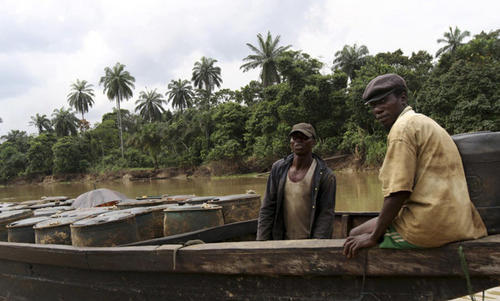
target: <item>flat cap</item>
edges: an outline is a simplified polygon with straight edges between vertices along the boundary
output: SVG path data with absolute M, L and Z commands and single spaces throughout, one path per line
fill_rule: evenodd
M 379 100 L 396 91 L 402 89 L 407 92 L 407 86 L 405 80 L 400 76 L 396 74 L 391 73 L 378 76 L 371 80 L 366 87 L 362 97 L 366 104 Z
M 316 133 L 314 128 L 311 124 L 307 123 L 298 123 L 293 126 L 291 131 L 289 133 L 289 137 L 292 133 L 297 132 L 299 132 L 307 136 L 307 137 L 316 139 Z

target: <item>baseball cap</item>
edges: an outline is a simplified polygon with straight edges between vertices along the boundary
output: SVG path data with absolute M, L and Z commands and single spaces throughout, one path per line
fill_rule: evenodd
M 290 135 L 295 132 L 300 132 L 310 138 L 312 137 L 312 138 L 316 139 L 316 133 L 314 128 L 311 124 L 307 123 L 299 123 L 294 125 L 289 133 L 289 135 Z

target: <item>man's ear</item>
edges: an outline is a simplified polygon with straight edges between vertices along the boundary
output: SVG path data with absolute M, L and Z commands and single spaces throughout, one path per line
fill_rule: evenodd
M 400 97 L 402 104 L 406 105 L 404 106 L 408 105 L 408 99 L 407 92 L 402 92 Z

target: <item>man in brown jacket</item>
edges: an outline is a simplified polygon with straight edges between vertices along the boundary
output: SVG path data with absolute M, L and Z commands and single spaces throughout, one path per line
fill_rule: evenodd
M 314 129 L 310 124 L 300 123 L 293 126 L 289 134 L 290 138 L 291 155 L 274 163 L 267 184 L 266 192 L 259 215 L 258 223 L 257 240 L 274 240 L 320 238 L 331 238 L 333 229 L 336 184 L 334 174 L 320 157 L 311 152 L 316 142 L 316 134 Z

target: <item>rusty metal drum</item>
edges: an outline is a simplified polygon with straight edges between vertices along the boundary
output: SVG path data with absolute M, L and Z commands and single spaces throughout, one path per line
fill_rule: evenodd
M 94 208 L 80 208 L 67 211 L 62 211 L 58 213 L 52 215 L 51 217 L 59 218 L 60 217 L 81 217 L 83 218 L 96 216 L 107 212 L 111 211 L 112 209 L 108 207 L 98 207 Z
M 17 204 L 9 202 L 1 202 L 0 205 L 0 212 L 4 210 L 9 207 L 11 207 Z
M 0 212 L 5 212 L 9 211 L 22 210 L 29 209 L 29 206 L 25 205 L 21 205 L 13 204 L 13 205 L 1 207 L 0 210 Z
M 188 204 L 201 204 L 212 201 L 216 200 L 220 197 L 216 196 L 197 196 L 199 197 L 195 197 L 187 199 L 184 202 Z
M 208 204 L 198 205 L 191 205 L 186 204 L 182 205 L 174 205 L 164 210 L 164 236 L 168 236 L 213 227 L 223 225 L 224 223 L 221 206 Z
M 169 203 L 174 203 L 186 201 L 187 199 L 191 199 L 197 196 L 193 195 L 173 195 L 171 196 L 167 196 L 162 199 L 166 200 Z
M 75 200 L 76 199 L 66 199 L 68 200 L 60 201 L 58 205 L 59 206 L 71 206 Z
M 126 209 L 140 207 L 148 207 L 152 206 L 163 205 L 167 203 L 167 201 L 166 200 L 158 199 L 144 199 L 140 200 L 136 200 L 132 201 L 127 200 L 121 202 L 116 205 L 119 209 Z
M 126 210 L 135 215 L 136 222 L 139 241 L 152 239 L 158 237 L 156 234 L 157 230 L 156 231 L 157 226 L 155 224 L 154 217 L 154 213 L 152 209 L 155 206 L 151 207 L 145 207 L 131 208 Z
M 49 201 L 51 202 L 41 203 L 28 206 L 33 210 L 44 208 L 49 208 L 58 206 L 59 202 Z
M 249 220 L 258 218 L 258 216 L 261 204 L 261 200 L 260 195 L 256 194 L 238 194 L 232 195 L 222 196 L 215 200 L 208 203 L 218 205 L 222 207 L 223 215 L 225 224 Z
M 38 217 L 33 217 L 16 221 L 7 225 L 6 227 L 8 231 L 8 242 L 31 243 L 35 243 L 35 233 L 33 227 L 36 224 L 50 218 L 47 216 L 36 216 Z
M 69 199 L 69 197 L 65 196 L 45 196 L 40 198 L 43 200 L 53 202 L 57 202 L 64 201 Z
M 474 203 L 486 226 L 489 234 L 496 234 L 500 233 L 500 138 L 500 132 L 480 132 L 476 133 L 460 134 L 452 137 L 458 148 L 462 159 L 470 197 L 472 202 Z
M 82 219 L 96 216 L 103 213 L 110 211 L 110 208 L 100 207 L 98 208 L 83 208 L 67 211 L 60 212 L 52 215 L 50 219 L 44 221 L 37 224 L 33 227 L 35 231 L 35 242 L 38 244 L 62 244 L 71 245 L 71 233 L 70 224 Z
M 152 215 L 152 224 L 154 236 L 154 238 L 162 237 L 164 234 L 164 210 L 170 207 L 175 206 L 177 205 L 175 204 L 164 204 L 162 205 L 161 205 L 149 207 L 151 211 Z
M 49 202 L 50 201 L 43 200 L 39 199 L 41 200 L 30 200 L 24 201 L 17 203 L 20 205 L 25 205 L 29 206 L 34 205 L 41 204 Z
M 50 218 L 34 225 L 33 228 L 35 232 L 35 243 L 40 244 L 54 244 L 71 245 L 71 235 L 70 224 L 71 224 L 81 219 L 85 218 L 85 216 L 81 215 L 80 216 L 62 217 L 54 218 Z
M 61 212 L 73 210 L 74 209 L 69 206 L 59 206 L 55 207 L 42 208 L 34 210 L 33 209 L 33 214 L 35 217 L 40 216 L 51 216 L 55 214 L 61 213 Z
M 139 240 L 147 240 L 162 236 L 163 232 L 163 221 L 161 221 L 161 225 L 156 225 L 155 217 L 154 215 L 155 211 L 162 210 L 166 208 L 165 206 L 161 206 L 162 209 L 154 209 L 155 205 L 151 207 L 138 207 L 125 209 L 114 211 L 100 215 L 101 216 L 105 216 L 115 214 L 116 212 L 123 213 L 130 213 L 135 215 L 137 229 Z M 161 227 L 161 233 L 159 236 L 157 227 Z
M 71 229 L 71 238 L 73 246 L 109 247 L 138 241 L 139 238 L 135 216 L 133 213 L 121 211 L 111 212 L 90 218 L 82 219 L 73 223 L 70 227 Z
M 29 209 L 23 209 L 21 210 L 15 210 L 7 211 L 0 213 L 0 241 L 7 241 L 8 239 L 8 232 L 6 226 L 9 224 L 18 220 L 25 219 L 33 216 L 33 212 Z

